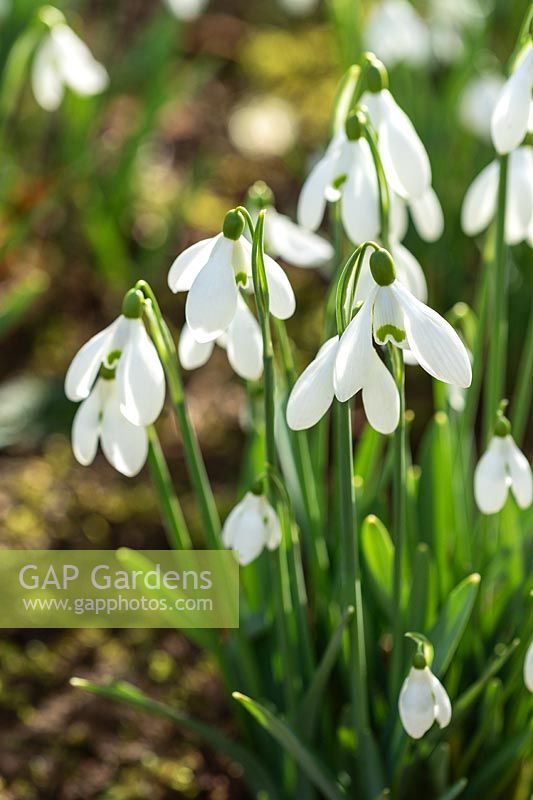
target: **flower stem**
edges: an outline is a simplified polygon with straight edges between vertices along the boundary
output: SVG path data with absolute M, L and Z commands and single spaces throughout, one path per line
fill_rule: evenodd
M 150 426 L 148 430 L 149 444 L 148 461 L 154 485 L 156 490 L 161 511 L 167 532 L 168 541 L 172 549 L 181 550 L 191 549 L 192 543 L 179 501 L 174 491 L 167 463 L 165 459 L 157 433 L 154 426 Z
M 494 257 L 495 261 L 493 274 L 494 278 L 491 289 L 492 313 L 490 321 L 491 334 L 489 343 L 488 366 L 488 378 L 485 386 L 483 439 L 486 446 L 491 437 L 498 405 L 504 393 L 506 368 L 507 322 L 508 309 L 507 304 L 508 271 L 507 266 L 507 250 L 505 242 L 505 225 L 507 189 L 508 155 L 499 156 L 499 167 L 500 165 L 495 231 Z
M 521 442 L 527 422 L 528 412 L 530 406 L 533 387 L 533 310 L 530 317 L 522 354 L 517 373 L 518 376 L 513 397 L 513 408 L 512 423 L 513 437 L 518 444 Z
M 403 620 L 401 598 L 401 586 L 403 553 L 406 535 L 406 449 L 405 416 L 405 382 L 403 354 L 396 348 L 390 344 L 388 346 L 392 369 L 400 397 L 400 412 L 399 423 L 395 433 L 395 447 L 393 483 L 393 501 L 395 545 L 393 581 L 393 639 L 392 664 L 390 685 L 391 703 L 395 705 L 400 685 L 403 663 Z
M 220 521 L 198 441 L 188 413 L 175 346 L 152 289 L 146 281 L 139 281 L 136 285 L 150 302 L 145 304 L 145 311 L 155 345 L 164 368 L 167 379 L 168 388 L 182 437 L 185 456 L 190 477 L 200 507 L 207 543 L 213 549 L 219 549 Z

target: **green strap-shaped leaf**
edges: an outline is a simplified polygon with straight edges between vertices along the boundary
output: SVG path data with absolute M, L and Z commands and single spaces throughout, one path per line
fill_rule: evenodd
M 293 758 L 308 778 L 324 795 L 329 800 L 345 800 L 346 796 L 345 792 L 321 762 L 316 754 L 310 750 L 287 724 L 266 707 L 236 691 L 233 696 L 271 735 Z
M 438 800 L 455 800 L 455 798 L 459 797 L 466 787 L 469 781 L 465 778 L 461 778 L 461 779 L 439 796 Z
M 453 589 L 441 610 L 435 626 L 428 635 L 429 640 L 433 643 L 435 654 L 432 670 L 436 675 L 440 676 L 444 674 L 454 655 L 470 617 L 479 588 L 480 576 L 476 572 L 465 579 Z
M 392 592 L 394 557 L 394 546 L 387 530 L 381 521 L 375 515 L 369 515 L 364 519 L 361 529 L 361 547 L 364 561 L 377 599 L 385 613 L 390 617 L 392 613 Z
M 125 682 L 116 682 L 104 686 L 81 678 L 73 677 L 70 682 L 72 686 L 102 697 L 124 703 L 153 715 L 169 720 L 201 737 L 217 752 L 240 764 L 243 769 L 243 778 L 252 792 L 261 793 L 265 800 L 281 800 L 281 795 L 273 779 L 254 755 L 245 748 L 212 726 L 201 722 L 178 710 L 146 696 L 136 687 Z
M 344 631 L 352 619 L 355 612 L 354 606 L 350 606 L 345 612 L 338 626 L 334 632 L 330 640 L 301 703 L 297 719 L 299 728 L 307 740 L 311 741 L 312 739 L 317 717 L 317 712 L 329 677 L 338 657 L 341 648 Z

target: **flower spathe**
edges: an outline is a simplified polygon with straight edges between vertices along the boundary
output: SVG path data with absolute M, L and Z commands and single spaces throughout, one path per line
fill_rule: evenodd
M 181 365 L 188 370 L 193 370 L 205 364 L 209 359 L 216 343 L 227 351 L 228 360 L 236 373 L 245 380 L 257 380 L 261 375 L 263 370 L 261 330 L 258 323 L 243 299 L 239 296 L 235 315 L 226 332 L 213 341 L 205 342 L 197 342 L 190 328 L 187 323 L 183 326 L 178 347 L 178 353 Z
M 441 729 L 445 727 L 450 723 L 452 714 L 451 704 L 446 690 L 438 679 L 426 665 L 422 670 L 413 666 L 405 680 L 401 689 L 398 703 L 400 716 L 403 727 L 409 736 L 415 739 L 420 739 L 432 726 L 435 720 Z
M 56 12 L 59 21 L 53 25 L 39 46 L 32 65 L 32 87 L 35 98 L 41 107 L 47 111 L 55 111 L 59 106 L 63 98 L 65 86 L 71 89 L 76 93 L 87 96 L 99 94 L 106 89 L 109 80 L 106 68 L 95 59 L 87 46 L 64 21 L 60 12 Z
M 133 424 L 122 415 L 118 389 L 116 380 L 99 377 L 90 394 L 80 405 L 75 416 L 72 429 L 72 446 L 75 457 L 80 464 L 87 466 L 93 462 L 100 441 L 104 455 L 110 464 L 118 471 L 129 478 L 135 475 L 141 470 L 146 460 L 148 451 L 148 438 L 145 428 Z
M 525 509 L 529 507 L 533 499 L 533 484 L 530 466 L 525 456 L 519 449 L 511 435 L 504 436 L 494 435 L 487 449 L 476 466 L 474 477 L 474 491 L 477 507 L 485 514 L 492 514 L 497 513 L 504 507 L 510 488 L 519 507 Z
M 231 511 L 224 524 L 222 531 L 222 537 L 225 548 L 234 550 L 241 566 L 249 564 L 259 556 L 265 547 L 270 550 L 276 549 L 281 541 L 281 527 L 276 513 L 264 495 L 258 495 L 248 491 L 242 501 Z
M 529 645 L 529 646 L 525 656 L 523 670 L 524 682 L 528 690 L 533 693 L 533 639 Z
M 152 424 L 158 417 L 163 407 L 165 394 L 165 381 L 164 372 L 156 350 L 140 318 L 130 318 L 121 314 L 113 323 L 90 339 L 78 352 L 69 366 L 65 380 L 65 393 L 70 400 L 77 402 L 89 396 L 102 364 L 116 366 L 116 386 L 121 413 L 132 425 L 145 426 Z
M 186 319 L 196 341 L 202 343 L 214 341 L 228 329 L 237 311 L 239 292 L 239 287 L 250 288 L 252 284 L 252 245 L 240 234 L 237 239 L 228 238 L 222 233 L 212 238 L 200 241 L 182 252 L 173 262 L 168 275 L 168 285 L 174 293 L 182 291 L 188 292 L 186 304 Z M 269 292 L 270 312 L 279 319 L 288 319 L 295 311 L 295 298 L 292 288 L 284 271 L 275 260 L 265 254 L 265 268 Z
M 498 96 L 491 118 L 491 135 L 494 146 L 498 153 L 503 154 L 509 153 L 519 146 L 527 134 L 531 103 L 531 94 L 533 86 L 533 44 L 529 42 L 517 59 L 514 70 L 501 89 Z
M 529 232 L 533 217 L 533 148 L 526 146 L 513 151 L 509 157 L 507 179 L 507 194 L 505 218 L 505 242 L 510 245 L 515 245 L 528 238 Z M 461 225 L 467 235 L 474 236 L 486 229 L 496 213 L 500 166 L 498 161 L 493 161 L 480 172 L 467 190 L 461 210 Z

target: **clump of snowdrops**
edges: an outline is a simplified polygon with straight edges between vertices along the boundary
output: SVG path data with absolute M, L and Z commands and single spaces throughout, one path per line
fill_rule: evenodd
M 384 64 L 369 52 L 344 75 L 333 111 L 332 139 L 301 189 L 297 223 L 278 211 L 266 183 L 255 184 L 244 205 L 228 211 L 219 234 L 180 253 L 168 271 L 171 291 L 187 293 L 186 318 L 177 348 L 150 286 L 142 279 L 126 295 L 120 316 L 79 350 L 65 378 L 68 398 L 81 402 L 73 427 L 73 451 L 82 465 L 93 462 L 99 442 L 108 461 L 126 476 L 136 475 L 148 459 L 171 548 L 191 548 L 191 540 L 154 426 L 168 395 L 180 429 L 186 463 L 202 517 L 206 548 L 232 548 L 241 565 L 241 627 L 234 631 L 187 631 L 187 635 L 213 653 L 235 714 L 237 739 L 153 700 L 126 683 L 99 685 L 73 678 L 74 685 L 175 721 L 239 764 L 252 795 L 263 798 L 398 798 L 422 796 L 439 800 L 526 797 L 532 749 L 531 469 L 520 447 L 527 417 L 532 370 L 530 345 L 515 389 L 505 386 L 508 248 L 530 235 L 533 213 L 530 149 L 527 130 L 533 73 L 529 13 L 491 119 L 496 160 L 468 191 L 463 212 L 464 231 L 473 235 L 490 226 L 480 308 L 473 312 L 461 298 L 444 316 L 427 305 L 428 289 L 423 268 L 402 243 L 409 213 L 420 236 L 431 242 L 441 235 L 444 215 L 432 186 L 430 159 L 411 122 L 397 103 Z M 187 406 L 181 370 L 200 368 L 218 344 L 225 349 L 234 372 L 260 389 L 262 403 L 251 402 L 249 487 L 222 525 Z M 297 300 L 277 257 L 302 268 L 333 268 L 325 305 L 323 345 L 300 375 L 284 321 L 297 312 Z M 412 450 L 404 373 L 421 367 L 432 377 L 435 410 L 417 454 Z M 352 431 L 352 411 L 360 392 L 367 422 L 356 438 Z M 327 211 L 329 238 L 317 232 Z M 482 438 L 475 431 L 482 408 Z

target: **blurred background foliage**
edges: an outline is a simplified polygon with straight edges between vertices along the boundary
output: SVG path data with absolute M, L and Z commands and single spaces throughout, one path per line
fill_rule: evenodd
M 75 409 L 64 399 L 62 386 L 65 369 L 81 343 L 117 315 L 122 294 L 140 276 L 153 283 L 174 334 L 183 322 L 183 300 L 166 289 L 166 272 L 175 255 L 187 245 L 218 230 L 226 210 L 242 200 L 250 184 L 262 177 L 273 187 L 278 209 L 293 216 L 302 178 L 329 138 L 329 116 L 338 79 L 364 46 L 364 29 L 375 3 L 344 0 L 305 3 L 294 0 L 212 0 L 195 21 L 180 21 L 161 0 L 74 0 L 56 4 L 110 75 L 109 87 L 99 95 L 83 98 L 68 90 L 58 111 L 47 113 L 36 102 L 30 85 L 31 61 L 44 30 L 35 0 L 3 0 L 0 7 L 0 494 L 1 547 L 166 547 L 148 479 L 123 480 L 100 458 L 90 471 L 76 465 L 70 451 L 69 428 Z M 208 720 L 228 718 L 210 662 L 177 634 L 159 631 L 63 631 L 4 633 L 0 641 L 0 797 L 10 800 L 101 798 L 108 800 L 179 797 L 244 798 L 236 768 L 197 746 L 167 725 L 66 689 L 70 674 L 122 677 Z M 435 59 L 417 68 L 399 62 L 390 71 L 394 95 L 412 118 L 431 156 L 435 188 L 445 211 L 446 231 L 438 243 L 424 244 L 410 231 L 406 243 L 427 271 L 431 302 L 441 313 L 461 299 L 475 306 L 474 290 L 481 264 L 480 243 L 465 238 L 459 226 L 460 207 L 467 185 L 492 156 L 490 147 L 462 128 L 456 111 L 466 82 L 487 68 L 498 69 L 511 53 L 526 2 L 479 0 L 477 24 L 461 29 L 461 47 L 451 64 Z M 223 353 L 217 352 L 205 368 L 188 376 L 188 399 L 223 515 L 235 497 L 246 420 L 242 413 L 245 391 L 232 374 Z M 289 269 L 299 306 L 288 327 L 298 346 L 302 366 L 319 345 L 325 279 L 314 271 Z M 511 251 L 510 373 L 508 384 L 512 388 L 530 311 L 531 258 L 526 244 Z M 171 418 L 165 416 L 159 424 L 178 490 L 194 532 L 194 510 Z M 429 378 L 409 374 L 408 400 L 415 411 L 415 438 L 431 414 Z M 431 2 L 414 3 L 423 17 L 431 12 Z M 440 4 L 450 16 L 458 3 Z

